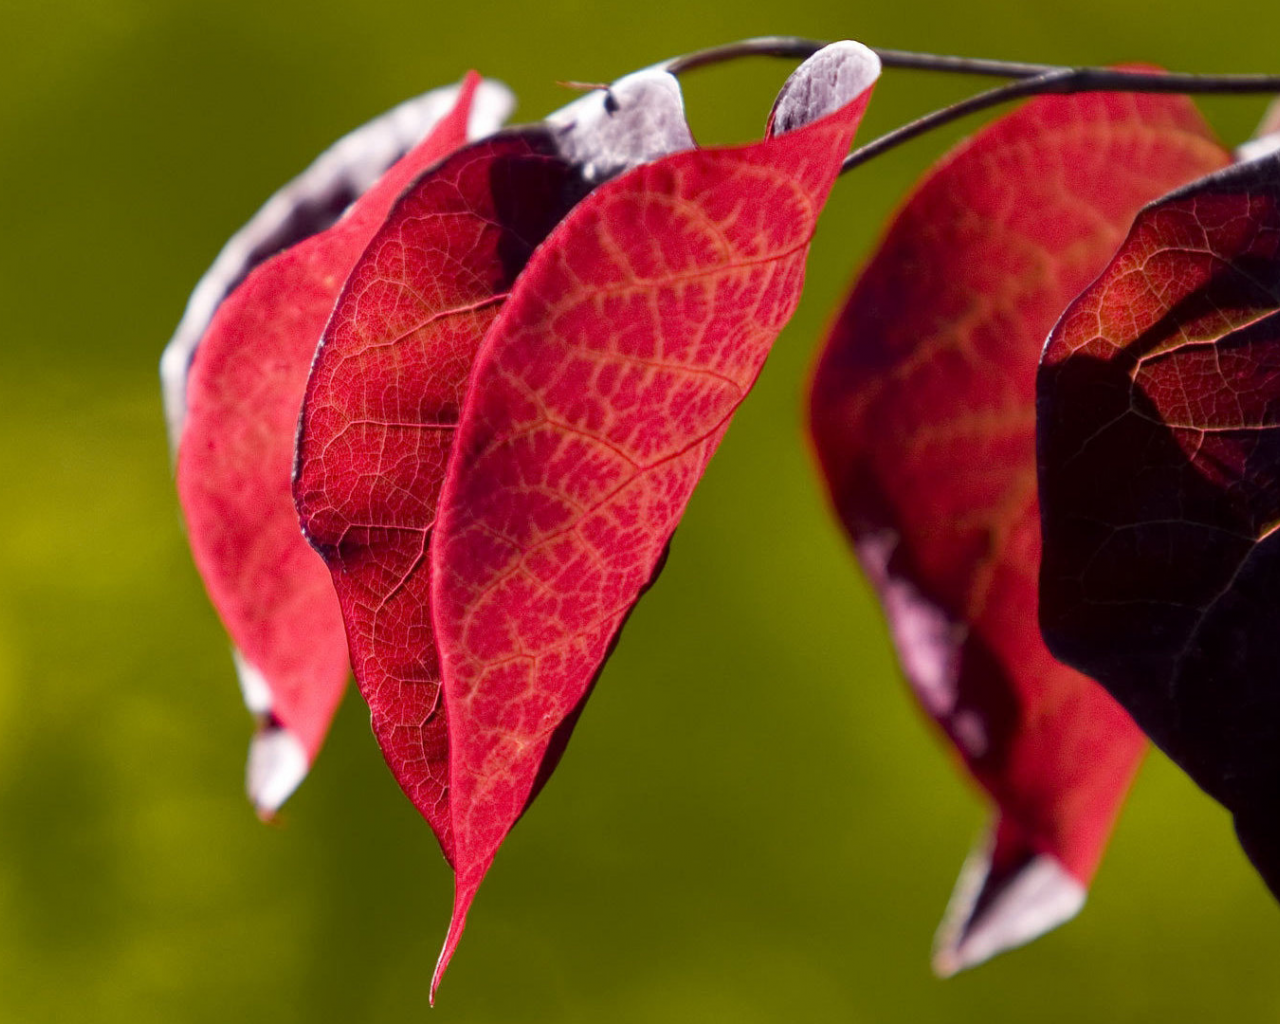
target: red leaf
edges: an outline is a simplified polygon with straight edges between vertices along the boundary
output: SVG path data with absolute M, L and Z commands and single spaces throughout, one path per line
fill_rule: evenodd
M 1045 549 L 1041 580 L 1041 619 L 1046 638 L 1057 655 L 1095 676 L 1123 703 L 1157 744 L 1233 814 L 1242 845 L 1274 893 L 1280 894 L 1280 690 L 1275 681 L 1280 645 L 1276 624 L 1280 586 L 1280 425 L 1280 157 L 1273 155 L 1229 168 L 1167 196 L 1144 210 L 1107 271 L 1069 307 L 1047 343 L 1038 380 L 1040 466 Z
M 371 708 L 373 729 L 397 781 L 432 827 L 450 864 L 455 862 L 448 793 L 447 738 L 429 604 L 426 552 L 460 405 L 475 352 L 533 249 L 594 182 L 673 148 L 692 145 L 675 78 L 651 70 L 624 78 L 608 90 L 585 97 L 538 125 L 509 131 L 460 150 L 422 177 L 401 197 L 353 270 L 333 311 L 308 382 L 298 446 L 295 496 L 304 531 L 330 567 L 347 628 L 358 686 Z
M 1077 912 L 1144 747 L 1138 729 L 1099 687 L 1051 658 L 1036 628 L 1036 574 L 1039 556 L 1033 424 L 1035 368 L 1043 339 L 1066 303 L 1101 270 L 1143 202 L 1226 161 L 1190 102 L 1182 98 L 1096 94 L 1038 99 L 987 127 L 944 158 L 911 195 L 847 301 L 816 370 L 811 401 L 812 432 L 834 504 L 880 597 L 908 682 L 977 781 L 998 804 L 998 822 L 963 871 L 936 946 L 935 968 L 946 975 L 1034 937 Z
M 691 492 L 799 298 L 806 252 L 818 215 L 861 117 L 880 64 L 859 44 L 843 43 L 822 50 L 791 77 L 775 105 L 769 137 L 754 146 L 678 153 L 644 166 L 602 187 L 573 210 L 533 257 L 478 354 L 442 496 L 431 554 L 433 608 L 449 737 L 449 781 L 457 876 L 454 916 L 432 987 L 438 983 L 463 929 L 470 903 L 501 842 L 550 774 L 625 618 L 655 574 Z
M 233 642 L 246 700 L 264 722 L 251 748 L 248 775 L 249 793 L 262 814 L 272 814 L 301 780 L 321 744 L 345 684 L 348 650 L 328 574 L 299 534 L 290 489 L 294 434 L 308 367 L 340 285 L 395 198 L 413 176 L 465 141 L 468 118 L 479 79 L 471 74 L 459 90 L 434 93 L 400 107 L 342 140 L 296 181 L 276 195 L 230 243 L 198 287 L 163 362 L 169 418 L 177 455 L 177 483 L 196 564 Z M 486 84 L 486 106 L 505 106 L 505 89 Z M 372 181 L 430 127 L 430 134 L 371 186 Z M 338 219 L 355 194 L 361 197 Z

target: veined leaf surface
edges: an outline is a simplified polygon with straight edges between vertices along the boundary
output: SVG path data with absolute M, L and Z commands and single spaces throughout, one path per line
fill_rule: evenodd
M 335 307 L 308 382 L 298 446 L 295 498 L 305 533 L 330 567 L 346 624 L 357 682 L 371 710 L 374 732 L 397 781 L 430 824 L 450 865 L 457 865 L 448 770 L 449 743 L 429 599 L 428 553 L 442 484 L 474 355 L 538 243 L 593 186 L 637 164 L 692 145 L 676 78 L 651 68 L 584 97 L 537 125 L 511 130 L 460 150 L 419 179 L 401 198 L 353 270 Z
M 461 415 L 431 547 L 432 602 L 448 730 L 450 803 L 458 878 L 453 922 L 436 972 L 437 983 L 460 937 L 471 901 L 500 844 L 552 771 L 624 620 L 654 576 L 693 489 L 799 299 L 809 241 L 880 70 L 874 54 L 857 43 L 836 43 L 798 68 L 778 97 L 765 140 L 747 147 L 686 151 L 651 162 L 603 186 L 578 205 L 535 253 L 481 347 Z

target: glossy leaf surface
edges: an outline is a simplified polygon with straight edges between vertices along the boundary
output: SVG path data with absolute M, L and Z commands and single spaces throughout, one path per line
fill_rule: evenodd
M 345 683 L 348 661 L 346 640 L 329 575 L 299 534 L 290 485 L 297 417 L 313 353 L 340 286 L 397 195 L 414 176 L 464 142 L 479 78 L 471 75 L 443 109 L 437 94 L 431 105 L 438 122 L 338 219 L 352 189 L 367 184 L 379 160 L 395 160 L 396 140 L 420 126 L 422 116 L 406 125 L 405 106 L 348 138 L 281 194 L 230 244 L 198 291 L 166 359 L 168 373 L 181 373 L 180 388 L 168 388 L 170 419 L 178 431 L 177 484 L 197 567 L 236 648 L 236 660 L 248 704 L 264 721 L 250 752 L 247 781 L 251 797 L 264 815 L 273 812 L 301 780 L 322 742 Z M 502 101 L 506 90 L 486 84 L 487 102 Z M 267 259 L 273 246 L 298 243 Z M 200 331 L 199 317 L 208 311 L 209 325 Z M 233 289 L 209 311 L 220 290 Z
M 1038 634 L 1036 610 L 1040 542 L 1035 477 L 1034 396 L 1036 366 L 1044 338 L 1067 303 L 1102 270 L 1142 203 L 1227 161 L 1190 102 L 1182 98 L 1096 94 L 1039 98 L 985 128 L 945 157 L 913 192 L 853 290 L 817 366 L 811 396 L 811 429 L 833 503 L 881 600 L 903 669 L 920 703 L 997 806 L 997 821 L 965 867 L 938 938 L 934 967 L 946 975 L 1034 937 L 1077 913 L 1144 747 L 1140 731 L 1099 686 L 1052 658 Z
M 458 878 L 453 922 L 437 971 L 437 983 L 460 936 L 470 903 L 501 842 L 552 771 L 625 618 L 659 569 L 663 554 L 695 485 L 799 298 L 808 246 L 820 211 L 868 100 L 880 64 L 871 52 L 855 43 L 827 47 L 796 71 L 779 96 L 765 141 L 746 147 L 677 153 L 608 183 L 578 205 L 535 254 L 481 348 L 463 409 L 431 550 L 433 608 L 448 724 L 450 800 Z
M 1276 595 L 1280 592 L 1280 419 L 1280 159 L 1273 155 L 1228 168 L 1154 203 L 1140 214 L 1123 246 L 1102 277 L 1069 308 L 1048 342 L 1038 380 L 1040 481 L 1045 540 L 1040 619 L 1052 650 L 1105 684 L 1160 747 L 1233 813 L 1242 844 L 1274 892 L 1280 893 L 1280 691 L 1275 675 L 1280 653 Z
M 512 130 L 460 150 L 422 177 L 402 196 L 350 275 L 326 330 L 308 383 L 298 447 L 295 498 L 305 533 L 330 567 L 347 628 L 357 682 L 370 707 L 374 733 L 400 785 L 431 825 L 450 864 L 455 863 L 448 777 L 448 745 L 430 611 L 427 552 L 460 407 L 475 353 L 534 248 L 594 183 L 664 152 L 692 145 L 676 80 L 666 72 L 648 71 L 625 77 L 605 92 L 586 96 L 538 125 Z

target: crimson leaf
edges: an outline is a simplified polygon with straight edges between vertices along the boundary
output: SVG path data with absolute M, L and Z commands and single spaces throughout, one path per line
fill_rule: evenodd
M 1036 626 L 1036 577 L 1040 547 L 1035 486 L 1034 381 L 1041 343 L 1063 306 L 1103 268 L 1141 204 L 1227 160 L 1190 102 L 1182 98 L 1098 94 L 1037 99 L 990 125 L 947 155 L 914 190 L 852 292 L 816 368 L 811 401 L 811 427 L 832 500 L 881 599 L 905 674 L 921 704 L 998 807 L 997 821 L 962 873 L 937 942 L 934 967 L 945 975 L 1026 941 L 1077 913 L 1143 749 L 1141 732 L 1100 687 L 1050 656 Z
M 177 484 L 196 564 L 235 646 L 236 661 L 248 705 L 264 720 L 251 748 L 247 780 L 251 797 L 263 815 L 273 813 L 301 780 L 320 747 L 345 683 L 348 657 L 342 624 L 326 572 L 299 535 L 290 492 L 294 432 L 308 367 L 339 285 L 399 191 L 416 173 L 465 141 L 469 117 L 480 131 L 509 105 L 505 89 L 471 75 L 460 89 L 439 90 L 401 106 L 343 139 L 277 195 L 230 241 L 197 289 L 162 363 L 168 417 L 177 460 Z
M 448 731 L 450 804 L 457 876 L 454 916 L 435 976 L 437 984 L 460 937 L 470 904 L 501 842 L 551 773 L 626 617 L 654 576 L 694 487 L 799 299 L 806 253 L 821 209 L 869 98 L 880 65 L 872 52 L 852 42 L 826 47 L 797 70 L 781 91 L 764 141 L 742 148 L 684 151 L 646 165 L 603 186 L 576 207 L 535 253 L 478 353 L 442 493 L 431 549 L 432 607 Z
M 398 782 L 430 824 L 450 864 L 456 863 L 450 814 L 445 718 L 440 709 L 439 675 L 429 607 L 426 552 L 458 414 L 474 354 L 533 249 L 597 179 L 670 149 L 693 144 L 682 114 L 678 84 L 666 72 L 648 71 L 621 80 L 608 91 L 583 98 L 542 124 L 506 131 L 455 153 L 419 178 L 399 200 L 354 266 L 325 330 L 307 386 L 297 450 L 295 497 L 304 532 L 329 565 L 346 623 L 357 682 L 370 708 L 374 733 Z

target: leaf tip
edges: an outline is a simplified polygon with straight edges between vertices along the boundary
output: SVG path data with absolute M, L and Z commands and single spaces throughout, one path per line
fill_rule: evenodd
M 246 791 L 260 818 L 269 821 L 306 776 L 309 768 L 309 760 L 305 749 L 296 735 L 278 724 L 270 724 L 258 731 L 251 741 L 246 769 Z
M 465 929 L 467 915 L 479 885 L 479 878 L 471 882 L 464 881 L 462 877 L 455 879 L 455 895 L 452 915 L 448 932 L 434 971 L 429 992 L 429 1004 L 434 1007 L 436 994 L 443 977 Z M 481 871 L 480 878 L 484 877 Z
M 970 854 L 964 865 L 935 940 L 932 965 L 934 973 L 944 979 L 1030 941 L 1074 917 L 1084 905 L 1087 887 L 1066 869 L 1056 857 L 1027 848 L 1017 856 L 993 858 L 992 843 L 984 842 Z

